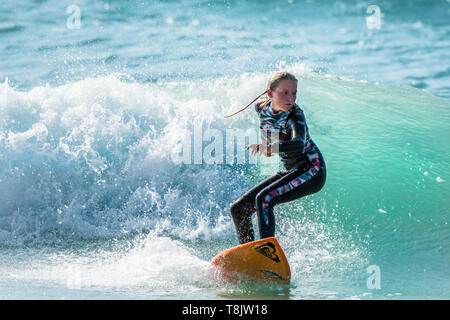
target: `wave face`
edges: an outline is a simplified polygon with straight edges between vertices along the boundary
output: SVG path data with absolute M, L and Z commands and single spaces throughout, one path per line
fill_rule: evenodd
M 217 252 L 237 244 L 234 227 L 229 216 L 229 204 L 257 182 L 277 170 L 277 160 L 268 166 L 236 156 L 228 158 L 229 140 L 214 144 L 227 130 L 238 129 L 250 136 L 257 131 L 256 114 L 248 110 L 231 119 L 222 118 L 262 89 L 271 73 L 245 73 L 240 76 L 153 84 L 142 84 L 122 80 L 114 76 L 90 78 L 57 87 L 36 87 L 28 91 L 17 91 L 6 82 L 0 85 L 0 214 L 0 246 L 5 250 L 0 263 L 0 275 L 32 282 L 40 277 L 38 270 L 53 270 L 54 278 L 38 280 L 48 283 L 67 284 L 68 269 L 89 270 L 98 276 L 77 279 L 82 289 L 131 293 L 131 288 L 149 283 L 164 274 L 174 282 L 184 283 L 191 291 L 206 290 L 205 297 L 233 294 L 210 283 L 208 279 L 208 262 Z M 277 208 L 277 235 L 292 265 L 294 282 L 287 295 L 292 298 L 317 297 L 402 297 L 431 295 L 439 297 L 449 292 L 439 284 L 448 278 L 446 269 L 449 256 L 448 218 L 450 169 L 448 164 L 449 102 L 409 87 L 379 86 L 340 77 L 317 74 L 296 63 L 288 68 L 298 76 L 300 93 L 297 102 L 304 107 L 311 134 L 324 155 L 328 170 L 327 186 L 319 193 Z M 190 155 L 184 163 L 177 161 L 182 141 L 187 135 L 195 143 L 201 140 L 200 155 Z M 379 266 L 382 276 L 382 289 L 375 291 L 366 289 L 367 269 L 371 265 Z M 137 280 L 147 269 L 140 269 L 131 274 L 122 271 L 138 262 L 149 269 L 157 268 L 145 259 L 163 261 L 160 271 Z M 189 260 L 186 277 L 178 277 L 177 262 L 170 258 L 172 253 Z M 151 289 L 160 296 L 190 296 L 172 287 L 172 291 L 162 284 Z M 110 281 L 100 275 L 106 266 L 118 264 L 123 266 L 123 270 L 116 268 Z M 11 276 L 11 258 L 22 267 Z M 254 288 L 243 287 L 239 294 L 247 297 Z M 62 269 L 54 270 L 53 263 L 65 260 Z M 26 252 L 31 258 L 17 257 L 15 251 Z M 266 291 L 258 288 L 256 295 L 266 296 Z M 191 277 L 200 269 L 203 276 Z M 195 130 L 200 131 L 200 138 L 195 138 Z M 416 280 L 412 283 L 408 280 L 413 274 Z

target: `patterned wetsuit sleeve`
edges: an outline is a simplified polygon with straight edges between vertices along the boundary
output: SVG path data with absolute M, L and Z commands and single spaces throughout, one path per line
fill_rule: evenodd
M 260 106 L 262 103 L 262 101 L 257 101 L 254 105 L 255 110 L 258 114 L 260 111 Z
M 306 123 L 304 115 L 302 111 L 296 110 L 293 116 L 288 120 L 286 124 L 292 133 L 292 137 L 290 141 L 287 141 L 278 143 L 278 152 L 298 152 L 299 150 L 303 150 L 306 144 L 306 135 L 307 137 L 306 128 Z M 276 151 L 276 146 L 272 145 L 272 149 Z

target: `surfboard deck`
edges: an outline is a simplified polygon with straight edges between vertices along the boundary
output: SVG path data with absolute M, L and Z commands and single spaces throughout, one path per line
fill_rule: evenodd
M 282 284 L 289 284 L 291 276 L 290 269 L 287 259 L 281 247 L 275 237 L 271 237 L 247 243 L 228 249 L 218 254 L 212 259 L 211 264 L 216 267 L 220 277 L 226 280 L 235 281 L 239 279 L 246 278 L 268 282 Z

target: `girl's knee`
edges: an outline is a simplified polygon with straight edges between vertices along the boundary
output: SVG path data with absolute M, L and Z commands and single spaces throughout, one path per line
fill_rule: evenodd
M 256 202 L 257 208 L 261 208 L 259 207 L 264 204 L 267 205 L 271 205 L 272 199 L 272 198 L 268 192 L 262 191 L 256 197 Z
M 230 207 L 230 211 L 233 218 L 239 218 L 243 215 L 246 215 L 248 210 L 247 208 L 248 206 L 245 201 L 244 201 L 240 199 L 231 204 Z
M 326 181 L 326 171 L 325 169 L 321 169 L 319 172 L 319 181 L 317 186 L 317 190 L 316 192 L 320 191 L 324 186 Z
M 239 210 L 240 206 L 239 202 L 237 201 L 233 202 L 230 206 L 230 211 L 232 216 L 236 216 L 241 210 Z

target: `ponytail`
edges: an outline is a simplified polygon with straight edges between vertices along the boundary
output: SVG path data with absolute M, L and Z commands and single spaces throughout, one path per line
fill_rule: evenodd
M 262 96 L 267 93 L 269 89 L 263 92 L 263 93 L 259 95 L 252 101 L 248 104 L 246 106 L 230 115 L 223 116 L 226 118 L 229 118 L 243 111 Z M 270 99 L 270 98 L 263 103 L 264 105 L 265 106 Z
M 257 97 L 251 102 L 247 105 L 241 109 L 228 116 L 224 116 L 225 118 L 229 118 L 243 111 L 258 99 L 265 94 L 270 90 L 274 91 L 281 81 L 285 80 L 289 80 L 297 82 L 298 81 L 294 75 L 288 72 L 284 71 L 279 71 L 274 74 L 269 81 L 268 85 L 268 89 L 261 94 Z M 257 111 L 260 112 L 266 106 L 269 101 L 271 101 L 271 98 L 267 98 L 264 102 L 259 105 Z

